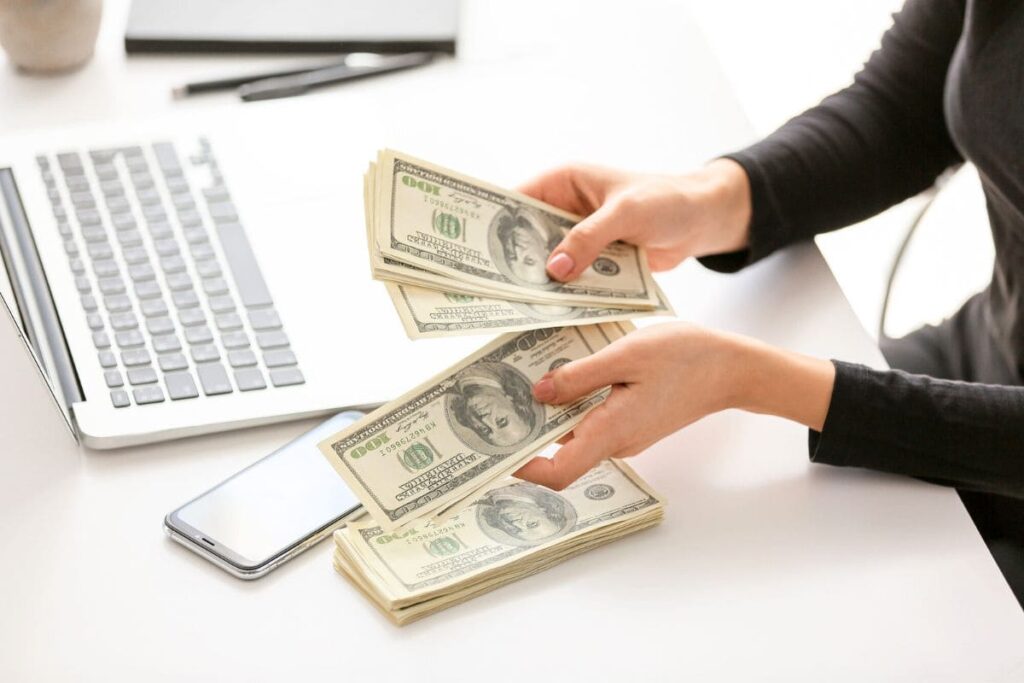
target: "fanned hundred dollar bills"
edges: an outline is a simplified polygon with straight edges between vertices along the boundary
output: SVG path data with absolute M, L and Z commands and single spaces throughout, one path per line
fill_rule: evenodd
M 334 566 L 399 626 L 548 568 L 583 552 L 661 522 L 665 503 L 634 471 L 620 461 L 606 460 L 560 493 L 529 483 L 507 478 L 493 483 L 457 515 L 442 522 L 422 523 L 398 533 L 389 532 L 371 520 L 358 520 L 335 532 Z
M 560 283 L 546 275 L 547 257 L 580 218 L 514 191 L 502 189 L 395 151 L 383 150 L 365 176 L 364 191 L 367 237 L 373 276 L 389 283 L 389 292 L 410 338 L 503 332 L 673 314 L 671 307 L 651 276 L 643 249 L 624 243 L 612 243 L 583 274 L 570 283 Z M 480 299 L 473 304 L 466 297 Z
M 509 475 L 553 441 L 570 431 L 588 411 L 603 401 L 611 389 L 604 387 L 568 405 L 544 405 L 532 397 L 532 385 L 550 370 L 595 353 L 634 329 L 629 321 L 573 327 L 539 329 L 503 335 L 459 363 L 318 444 L 324 456 L 355 493 L 377 525 L 389 532 L 454 509 L 490 483 Z

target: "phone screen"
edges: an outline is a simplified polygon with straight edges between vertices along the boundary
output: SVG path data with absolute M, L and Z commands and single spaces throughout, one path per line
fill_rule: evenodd
M 359 505 L 359 501 L 318 450 L 317 443 L 362 417 L 361 413 L 351 411 L 339 414 L 250 466 L 174 512 L 167 521 L 180 532 L 192 537 L 194 542 L 243 567 L 256 567 L 316 533 Z

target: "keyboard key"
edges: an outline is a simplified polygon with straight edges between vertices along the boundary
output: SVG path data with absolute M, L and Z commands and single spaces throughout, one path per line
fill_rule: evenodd
M 135 283 L 134 288 L 136 295 L 142 299 L 148 299 L 160 297 L 162 294 L 160 285 L 154 281 L 143 281 Z
M 102 278 L 98 280 L 98 285 L 101 292 L 105 295 L 110 295 L 121 294 L 125 292 L 125 286 L 123 280 L 119 277 L 111 277 L 107 278 Z
M 199 345 L 192 347 L 191 354 L 194 361 L 198 363 L 203 363 L 211 361 L 215 361 L 220 359 L 220 353 L 216 346 L 209 344 L 205 345 Z
M 97 277 L 106 277 L 118 274 L 119 272 L 119 268 L 116 262 L 111 259 L 105 259 L 93 262 L 93 269 Z
M 188 192 L 189 188 L 188 184 L 180 174 L 180 169 L 177 175 L 168 177 L 166 181 L 166 185 L 169 191 L 173 194 L 177 194 L 179 195 Z
M 110 242 L 100 242 L 98 243 L 91 243 L 87 245 L 87 249 L 90 256 L 93 260 L 111 258 L 113 254 L 113 250 L 109 243 Z
M 161 205 L 149 205 L 142 207 L 142 212 L 147 223 L 160 222 L 167 222 L 167 214 Z
M 235 306 L 233 301 L 230 296 L 224 296 L 219 296 L 211 297 L 208 302 L 212 311 L 217 314 L 235 311 Z
M 159 205 L 161 201 L 160 193 L 154 188 L 148 187 L 143 189 L 139 189 L 136 194 L 139 201 L 143 206 Z
M 142 238 L 138 230 L 132 229 L 117 233 L 118 240 L 122 247 L 129 247 L 140 246 L 142 243 Z
M 135 329 L 138 327 L 138 322 L 134 313 L 129 311 L 112 314 L 110 317 L 111 325 L 116 331 Z
M 166 279 L 168 287 L 173 291 L 187 290 L 192 288 L 192 283 L 190 275 L 186 272 L 170 274 Z
M 131 299 L 127 296 L 123 294 L 118 294 L 104 297 L 104 305 L 107 310 L 112 313 L 121 312 L 131 310 L 132 304 Z
M 242 369 L 234 370 L 234 375 L 236 383 L 240 391 L 248 391 L 266 389 L 266 383 L 261 372 L 258 368 L 244 368 Z
M 235 222 L 217 224 L 218 235 L 243 304 L 246 308 L 273 304 L 271 297 L 246 234 L 241 225 Z
M 176 400 L 194 398 L 198 396 L 198 390 L 190 372 L 172 372 L 164 375 L 164 381 L 171 399 Z
M 194 212 L 196 208 L 196 204 L 190 195 L 182 193 L 174 196 L 172 201 L 177 211 L 182 212 Z
M 206 320 L 204 312 L 200 309 L 196 308 L 180 310 L 178 316 L 178 318 L 182 325 L 188 327 L 190 326 L 204 324 Z
M 187 327 L 185 330 L 185 336 L 189 344 L 204 344 L 212 341 L 213 337 L 212 333 L 206 325 L 199 325 L 201 326 Z
M 172 297 L 176 307 L 180 309 L 196 307 L 199 303 L 198 298 L 194 290 L 189 289 L 187 290 L 173 292 Z
M 171 239 L 159 239 L 154 242 L 154 246 L 157 252 L 161 256 L 170 256 L 181 253 L 175 240 Z
M 105 381 L 109 389 L 110 388 L 117 388 L 122 387 L 124 383 L 120 372 L 116 370 L 107 370 L 104 374 Z
M 156 385 L 149 385 L 136 388 L 132 391 L 136 403 L 140 405 L 163 402 L 164 396 L 161 388 Z
M 304 383 L 304 377 L 300 370 L 296 367 L 288 367 L 286 368 L 278 368 L 270 370 L 270 375 L 271 381 L 275 387 L 296 385 Z
M 231 349 L 246 348 L 250 346 L 249 338 L 244 331 L 225 332 L 220 339 L 225 348 Z
M 133 215 L 129 213 L 122 213 L 112 215 L 112 222 L 117 231 L 122 232 L 133 230 L 138 227 Z
M 204 188 L 202 192 L 208 202 L 221 202 L 229 199 L 229 195 L 227 189 L 223 186 L 214 186 L 212 187 Z
M 191 245 L 196 245 L 208 242 L 209 238 L 206 230 L 201 227 L 192 227 L 184 230 L 184 236 L 187 243 Z
M 78 154 L 74 152 L 65 152 L 57 155 L 58 162 L 61 168 L 66 172 L 72 169 L 83 169 L 83 164 Z
M 87 324 L 91 330 L 99 330 L 103 329 L 104 325 L 103 318 L 97 313 L 91 313 L 86 316 Z
M 288 366 L 297 364 L 297 360 L 293 351 L 289 349 L 277 349 L 266 351 L 263 355 L 265 365 L 269 368 Z
M 144 348 L 126 349 L 121 354 L 122 363 L 127 367 L 141 366 L 150 364 L 151 358 L 148 350 Z
M 70 268 L 74 274 L 79 275 L 84 274 L 85 270 L 84 262 L 79 258 L 74 258 L 74 257 L 69 260 L 69 264 Z
M 147 172 L 131 173 L 131 179 L 134 186 L 138 191 L 146 190 L 154 187 L 154 181 L 151 175 Z
M 230 364 L 233 368 L 253 366 L 257 364 L 257 359 L 255 353 L 249 349 L 228 351 L 228 359 Z
M 115 390 L 110 392 L 112 403 L 115 408 L 125 407 L 131 404 L 128 394 L 123 390 Z
M 227 331 L 240 329 L 242 326 L 242 322 L 240 316 L 236 313 L 231 312 L 217 315 L 215 320 L 218 330 L 222 331 Z
M 107 164 L 96 165 L 94 168 L 98 178 L 102 181 L 111 181 L 117 179 L 118 175 L 117 169 L 111 164 L 107 163 Z
M 131 206 L 126 197 L 122 195 L 118 196 L 108 196 L 106 199 L 106 203 L 109 213 L 116 215 L 123 214 L 131 210 Z M 117 223 L 115 219 L 115 226 Z
M 275 309 L 268 308 L 256 309 L 248 311 L 248 317 L 250 324 L 254 330 L 264 330 L 279 329 L 281 326 L 281 321 L 278 314 Z
M 91 290 L 91 284 L 89 278 L 85 276 L 79 276 L 75 278 L 75 284 L 76 288 L 80 293 L 85 294 L 89 293 Z
M 85 294 L 80 297 L 83 309 L 89 312 L 97 310 L 97 302 L 94 296 L 90 294 Z
M 66 240 L 73 238 L 73 232 L 70 224 L 66 221 L 59 221 L 58 224 L 58 233 Z
M 68 256 L 76 256 L 79 252 L 78 248 L 77 243 L 71 240 L 69 240 L 64 242 L 64 247 L 65 251 Z
M 173 353 L 171 354 L 159 356 L 159 364 L 161 369 L 165 372 L 169 372 L 183 369 L 188 367 L 188 363 L 184 355 L 180 353 Z
M 149 366 L 133 368 L 128 369 L 127 374 L 129 382 L 132 386 L 143 384 L 151 384 L 157 382 L 157 374 L 153 367 Z
M 197 366 L 200 382 L 206 395 L 215 395 L 228 393 L 232 393 L 232 387 L 229 381 L 224 367 L 219 363 L 206 363 L 201 365 Z
M 275 331 L 257 332 L 256 337 L 257 343 L 261 349 L 269 349 L 289 346 L 289 339 L 283 331 L 277 330 Z
M 211 278 L 203 281 L 203 290 L 208 296 L 212 296 L 224 294 L 228 291 L 228 287 L 225 281 L 221 278 Z
M 115 332 L 115 338 L 119 347 L 122 348 L 137 347 L 143 345 L 145 340 L 141 333 L 137 329 Z
M 92 243 L 105 242 L 107 239 L 107 234 L 105 229 L 99 225 L 95 225 L 93 226 L 86 226 L 82 228 L 82 235 L 87 243 Z
M 186 267 L 184 259 L 179 255 L 165 257 L 160 259 L 161 269 L 167 274 L 179 273 L 185 271 Z
M 216 261 L 212 260 L 202 261 L 197 263 L 197 270 L 201 278 L 219 277 L 222 273 L 220 266 Z
M 101 225 L 102 222 L 100 214 L 94 209 L 83 209 L 76 211 L 76 214 L 79 224 L 83 226 L 90 226 Z
M 129 276 L 135 282 L 147 280 L 151 280 L 155 278 L 155 273 L 151 265 L 148 262 L 131 265 L 128 270 Z
M 158 353 L 164 353 L 177 351 L 181 350 L 181 345 L 176 334 L 171 334 L 157 335 L 152 338 L 153 349 Z
M 174 331 L 174 323 L 167 317 L 162 316 L 160 317 L 153 317 L 147 320 L 146 325 L 148 332 L 152 335 L 165 334 Z
M 158 221 L 149 222 L 149 232 L 153 239 L 165 239 L 173 237 L 174 233 L 173 228 L 165 221 L 162 220 Z
M 98 355 L 98 360 L 102 368 L 109 368 L 116 367 L 117 363 L 116 355 L 109 351 L 101 351 Z
M 234 206 L 231 202 L 216 202 L 207 205 L 211 216 L 215 222 L 220 222 L 237 221 L 238 217 L 237 212 Z
M 209 242 L 192 245 L 191 252 L 194 260 L 198 262 L 215 258 L 216 255 L 211 244 Z
M 134 265 L 148 262 L 148 255 L 144 247 L 132 247 L 123 250 L 124 259 L 129 265 Z
M 143 315 L 148 318 L 155 316 L 163 316 L 167 314 L 168 310 L 167 306 L 163 298 L 141 299 L 140 306 Z
M 94 346 L 98 349 L 106 349 L 110 347 L 110 339 L 106 332 L 102 331 L 95 331 L 92 335 Z
M 188 210 L 178 212 L 178 218 L 181 225 L 185 228 L 194 228 L 202 225 L 202 218 L 198 212 L 194 210 Z

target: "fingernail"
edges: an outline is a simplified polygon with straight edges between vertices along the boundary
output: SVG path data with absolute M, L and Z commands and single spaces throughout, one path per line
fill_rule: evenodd
M 574 267 L 574 261 L 571 256 L 563 252 L 555 255 L 550 259 L 547 265 L 547 271 L 557 279 L 562 279 L 568 276 L 572 271 Z
M 533 390 L 534 395 L 537 400 L 543 402 L 548 402 L 554 400 L 556 394 L 553 381 L 550 377 L 544 377 L 534 385 Z

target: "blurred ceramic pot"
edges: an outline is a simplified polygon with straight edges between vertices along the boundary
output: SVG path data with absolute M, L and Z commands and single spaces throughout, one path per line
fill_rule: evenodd
M 86 63 L 94 52 L 102 11 L 102 0 L 0 0 L 0 43 L 13 63 L 24 70 L 32 72 L 51 72 L 71 69 Z

